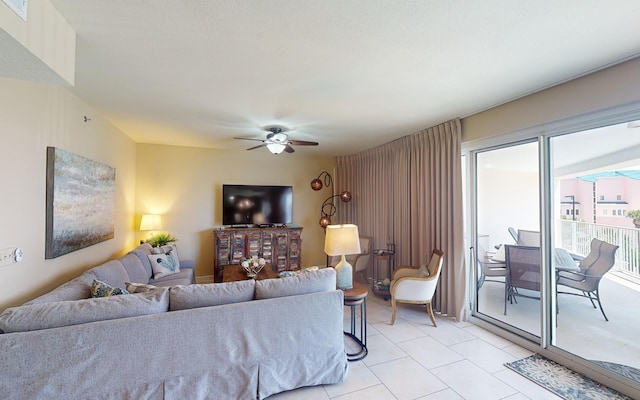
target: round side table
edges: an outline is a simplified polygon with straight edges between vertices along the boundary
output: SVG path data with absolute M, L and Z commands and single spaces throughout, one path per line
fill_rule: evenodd
M 344 305 L 349 306 L 351 310 L 350 327 L 350 332 L 344 332 L 344 335 L 350 338 L 358 345 L 360 349 L 354 353 L 347 353 L 347 357 L 348 361 L 357 361 L 365 358 L 368 353 L 366 345 L 367 336 L 366 331 L 366 298 L 368 294 L 368 290 L 367 287 L 357 282 L 353 282 L 353 288 L 344 290 Z M 356 328 L 356 312 L 355 308 L 360 305 L 360 323 L 359 336 L 357 335 Z

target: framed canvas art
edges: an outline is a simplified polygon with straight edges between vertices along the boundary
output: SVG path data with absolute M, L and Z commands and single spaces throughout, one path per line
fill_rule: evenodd
M 45 258 L 50 259 L 114 238 L 115 196 L 115 169 L 111 167 L 54 147 L 47 147 L 46 208 L 46 233 Z

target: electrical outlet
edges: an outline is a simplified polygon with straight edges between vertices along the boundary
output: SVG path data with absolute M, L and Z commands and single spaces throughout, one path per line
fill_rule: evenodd
M 22 259 L 22 250 L 18 248 L 8 248 L 0 250 L 0 267 L 12 264 L 13 263 Z M 19 257 L 15 256 L 19 255 Z

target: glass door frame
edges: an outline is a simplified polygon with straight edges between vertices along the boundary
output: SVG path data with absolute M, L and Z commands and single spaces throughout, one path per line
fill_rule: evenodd
M 636 383 L 621 378 L 612 378 L 611 373 L 584 359 L 555 346 L 553 337 L 556 321 L 555 286 L 553 282 L 554 276 L 549 271 L 552 264 L 552 252 L 554 236 L 552 220 L 554 214 L 552 194 L 554 189 L 552 179 L 551 138 L 563 135 L 625 122 L 640 119 L 640 101 L 543 124 L 529 128 L 462 144 L 462 152 L 466 160 L 466 202 L 467 224 L 469 256 L 467 263 L 470 268 L 468 293 L 470 301 L 470 322 L 475 323 L 528 349 L 537 352 L 593 379 L 607 384 L 611 387 L 626 393 L 640 393 Z M 478 275 L 477 261 L 470 258 L 475 255 L 478 234 L 477 227 L 478 220 L 477 199 L 477 176 L 476 155 L 482 152 L 508 147 L 532 141 L 538 141 L 540 185 L 539 189 L 541 248 L 542 267 L 541 272 L 541 307 L 540 311 L 541 337 L 516 329 L 499 320 L 477 312 L 477 283 Z

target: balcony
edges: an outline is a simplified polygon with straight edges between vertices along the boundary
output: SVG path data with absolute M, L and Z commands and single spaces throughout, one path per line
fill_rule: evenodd
M 619 246 L 614 267 L 606 274 L 600 283 L 600 292 L 602 305 L 609 319 L 608 323 L 603 317 L 599 309 L 594 309 L 587 298 L 562 294 L 558 294 L 558 310 L 554 344 L 558 347 L 609 368 L 615 369 L 619 365 L 640 369 L 640 340 L 638 340 L 638 328 L 640 321 L 640 229 L 626 228 L 593 224 L 575 221 L 564 220 L 557 224 L 562 247 L 573 253 L 584 256 L 588 253 L 591 239 L 595 237 Z M 485 282 L 478 292 L 478 303 L 480 312 L 511 325 L 535 334 L 539 335 L 540 300 L 518 297 L 517 304 L 509 304 L 506 317 L 504 313 L 504 283 Z

